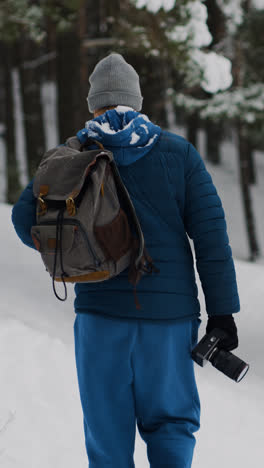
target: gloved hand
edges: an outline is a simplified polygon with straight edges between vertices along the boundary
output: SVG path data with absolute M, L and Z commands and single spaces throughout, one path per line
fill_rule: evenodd
M 224 349 L 230 351 L 238 347 L 238 343 L 237 328 L 234 319 L 232 315 L 218 315 L 214 316 L 209 316 L 206 328 L 206 333 L 209 333 L 212 329 L 217 328 L 224 330 L 228 334 L 227 338 L 220 340 L 219 345 L 219 349 Z

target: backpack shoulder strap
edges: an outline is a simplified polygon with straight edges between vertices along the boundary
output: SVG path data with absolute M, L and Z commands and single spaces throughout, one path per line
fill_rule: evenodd
M 124 195 L 124 200 L 125 204 L 130 212 L 136 228 L 139 240 L 139 250 L 138 255 L 135 261 L 136 268 L 140 267 L 139 266 L 140 260 L 141 259 L 144 252 L 144 248 L 145 244 L 144 242 L 144 238 L 140 224 L 133 204 L 131 200 L 130 196 L 122 180 L 120 175 L 116 164 L 114 160 L 110 162 L 110 163 L 113 173 L 117 187 L 120 189 L 121 195 Z

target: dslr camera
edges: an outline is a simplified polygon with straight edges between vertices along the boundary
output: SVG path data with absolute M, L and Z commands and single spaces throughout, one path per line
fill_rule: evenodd
M 248 364 L 232 353 L 221 348 L 221 341 L 228 336 L 225 331 L 215 327 L 211 332 L 205 335 L 192 350 L 191 355 L 193 360 L 203 368 L 208 361 L 217 369 L 236 382 L 240 382 L 247 372 L 249 368 Z

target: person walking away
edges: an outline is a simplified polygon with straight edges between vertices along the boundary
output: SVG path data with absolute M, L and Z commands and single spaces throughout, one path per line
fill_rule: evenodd
M 134 468 L 135 425 L 147 447 L 147 455 L 151 468 L 191 468 L 196 440 L 194 434 L 200 427 L 200 402 L 191 351 L 198 341 L 198 332 L 201 321 L 200 306 L 195 276 L 193 255 L 188 237 L 193 240 L 197 267 L 203 290 L 208 318 L 206 332 L 218 326 L 228 332 L 228 337 L 222 344 L 228 351 L 238 347 L 237 329 L 232 314 L 239 312 L 240 306 L 234 265 L 222 203 L 209 173 L 199 153 L 193 145 L 184 138 L 156 125 L 142 111 L 142 98 L 138 73 L 119 53 L 112 53 L 97 63 L 89 79 L 88 107 L 93 116 L 77 134 L 80 142 L 85 144 L 89 137 L 101 142 L 105 148 L 112 151 L 122 179 L 128 190 L 142 228 L 147 249 L 160 273 L 143 276 L 137 287 L 140 308 L 136 308 L 126 270 L 110 280 L 96 283 L 75 283 L 75 307 L 74 336 L 76 365 L 83 419 L 85 443 L 90 468 Z M 12 219 L 16 232 L 25 245 L 35 249 L 30 233 L 31 226 L 35 224 L 36 199 L 32 192 L 33 179 L 24 190 L 12 210 Z

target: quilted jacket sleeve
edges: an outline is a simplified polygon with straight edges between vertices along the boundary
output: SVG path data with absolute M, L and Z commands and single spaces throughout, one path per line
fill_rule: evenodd
M 36 224 L 36 199 L 33 193 L 33 185 L 34 177 L 21 194 L 17 202 L 13 207 L 11 217 L 16 233 L 24 244 L 36 250 L 37 250 L 33 242 L 30 231 L 32 225 Z
M 201 156 L 192 144 L 188 142 L 188 149 L 186 157 L 185 172 L 185 185 L 186 189 L 185 196 L 184 225 L 188 236 L 193 240 L 195 252 L 197 270 L 199 275 L 205 298 L 206 308 L 208 316 L 233 314 L 240 311 L 240 304 L 237 287 L 236 276 L 232 254 L 228 236 L 224 210 L 211 176 L 207 170 Z

